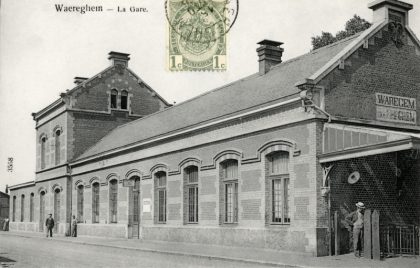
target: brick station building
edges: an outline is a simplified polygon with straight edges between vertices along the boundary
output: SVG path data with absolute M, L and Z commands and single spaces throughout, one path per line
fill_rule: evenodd
M 37 168 L 35 181 L 10 187 L 11 193 L 10 215 L 15 219 L 10 225 L 11 230 L 42 232 L 46 214 L 52 213 L 57 223 L 56 232 L 63 234 L 68 231 L 71 215 L 77 215 L 79 235 L 119 237 L 266 248 L 307 252 L 318 256 L 327 255 L 332 248 L 331 217 L 335 210 L 347 214 L 358 200 L 364 202 L 368 208 L 380 210 L 382 221 L 419 226 L 420 206 L 418 200 L 420 193 L 419 169 L 420 123 L 417 118 L 420 98 L 420 42 L 409 26 L 409 15 L 412 5 L 394 0 L 379 0 L 368 5 L 373 11 L 373 25 L 366 31 L 282 63 L 283 43 L 265 40 L 258 44 L 259 72 L 172 107 L 128 68 L 129 54 L 110 52 L 111 66 L 90 79 L 78 78 L 73 89 L 61 95 L 58 100 L 33 115 L 37 133 Z

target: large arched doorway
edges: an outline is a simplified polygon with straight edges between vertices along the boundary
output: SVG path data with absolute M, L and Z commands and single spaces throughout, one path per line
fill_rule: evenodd
M 130 190 L 133 192 L 130 196 L 130 202 L 132 209 L 130 210 L 130 214 L 132 230 L 132 238 L 139 238 L 140 232 L 140 181 L 140 177 L 138 176 L 134 176 L 129 179 L 135 182 L 134 183 L 132 187 L 131 185 Z

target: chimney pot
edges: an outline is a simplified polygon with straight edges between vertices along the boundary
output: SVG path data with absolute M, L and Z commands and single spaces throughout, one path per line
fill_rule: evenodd
M 130 60 L 129 55 L 131 54 L 129 54 L 118 52 L 111 51 L 108 55 L 109 55 L 108 59 L 111 61 L 111 65 L 113 66 L 118 65 L 122 65 L 125 67 L 129 66 L 128 65 L 128 61 Z
M 413 9 L 413 5 L 408 3 L 396 0 L 377 0 L 368 4 L 368 8 L 373 9 L 373 23 L 378 22 L 386 20 L 387 21 L 391 20 L 395 20 L 405 26 L 409 24 L 408 15 L 409 10 Z
M 261 46 L 256 49 L 259 59 L 259 74 L 262 75 L 266 74 L 270 70 L 272 66 L 276 65 L 282 62 L 282 54 L 284 50 L 284 49 L 280 47 L 283 43 L 281 42 L 274 41 L 265 39 L 257 43 Z

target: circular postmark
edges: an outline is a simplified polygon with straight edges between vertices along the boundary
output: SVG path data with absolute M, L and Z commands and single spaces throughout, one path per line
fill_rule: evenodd
M 229 31 L 236 20 L 238 12 L 238 4 L 239 0 L 165 0 L 165 4 L 166 16 L 169 23 L 169 54 L 178 58 L 182 61 L 182 69 L 194 70 L 215 69 L 225 69 L 224 63 L 226 55 L 226 35 Z M 172 58 L 171 69 L 176 68 L 178 60 Z
M 165 0 L 165 9 L 166 17 L 169 23 L 171 30 L 180 35 L 182 39 L 198 42 L 207 43 L 211 41 L 215 41 L 222 36 L 228 33 L 236 21 L 239 9 L 239 0 Z

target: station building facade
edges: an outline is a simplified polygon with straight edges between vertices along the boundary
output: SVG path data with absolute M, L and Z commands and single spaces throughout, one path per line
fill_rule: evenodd
M 23 218 L 12 221 L 9 228 L 13 231 L 42 231 L 46 214 L 51 212 L 58 223 L 56 232 L 64 234 L 68 231 L 71 214 L 78 216 L 78 235 L 119 237 L 265 248 L 305 252 L 319 256 L 326 255 L 331 251 L 332 211 L 353 210 L 355 202 L 362 201 L 370 208 L 379 210 L 385 221 L 419 226 L 420 208 L 418 201 L 420 193 L 418 149 L 420 141 L 417 103 L 420 99 L 420 42 L 409 27 L 409 12 L 413 5 L 394 0 L 378 0 L 369 5 L 374 14 L 372 26 L 364 32 L 282 63 L 283 43 L 267 40 L 258 43 L 259 72 L 174 106 L 170 105 L 128 68 L 128 54 L 110 52 L 112 66 L 88 80 L 78 78 L 76 87 L 60 96 L 59 100 L 34 115 L 37 133 L 37 171 L 35 181 L 11 187 L 11 215 L 24 214 Z

